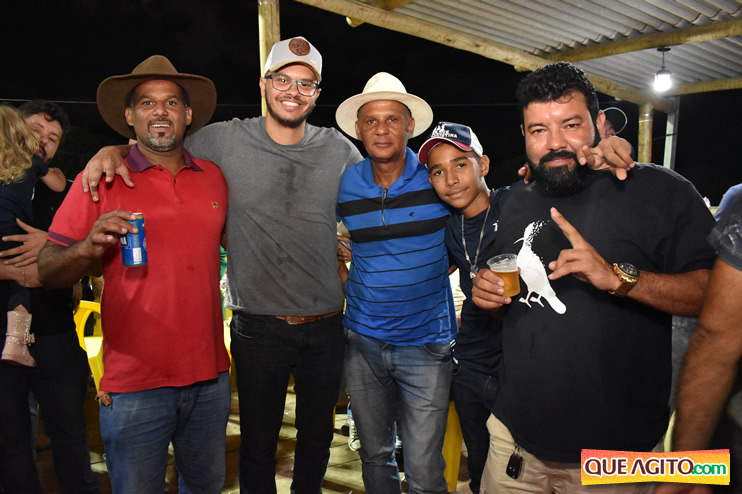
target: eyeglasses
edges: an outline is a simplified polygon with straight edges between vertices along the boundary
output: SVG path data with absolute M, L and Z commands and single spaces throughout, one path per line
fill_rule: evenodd
M 297 89 L 300 95 L 308 97 L 314 96 L 319 86 L 319 82 L 308 79 L 295 80 L 283 74 L 271 74 L 265 76 L 265 79 L 271 79 L 272 85 L 273 88 L 279 91 L 288 91 L 295 82 Z

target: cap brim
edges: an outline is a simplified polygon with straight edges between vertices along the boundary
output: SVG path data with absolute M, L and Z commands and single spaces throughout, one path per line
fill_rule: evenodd
M 445 137 L 432 137 L 425 141 L 418 152 L 418 160 L 427 166 L 427 159 L 430 152 L 437 145 L 444 142 L 452 145 L 463 151 L 468 152 L 473 151 L 473 148 Z
M 159 74 L 137 74 L 109 77 L 99 85 L 97 93 L 97 103 L 99 111 L 104 120 L 111 128 L 123 136 L 132 139 L 137 139 L 133 129 L 127 124 L 125 116 L 126 100 L 131 90 L 141 83 L 151 80 L 168 80 L 180 86 L 187 92 L 192 113 L 192 121 L 186 132 L 187 136 L 205 125 L 211 118 L 214 112 L 216 104 L 216 88 L 210 79 L 201 76 L 190 74 L 167 75 Z
M 301 64 L 309 68 L 314 73 L 316 78 L 318 82 L 321 82 L 322 80 L 321 74 L 317 70 L 317 68 L 310 63 L 303 60 L 291 60 L 287 61 L 282 61 L 278 64 L 276 64 L 266 69 L 265 75 L 276 72 L 282 68 L 288 65 L 297 64 Z
M 372 101 L 385 100 L 398 101 L 408 107 L 415 121 L 415 126 L 413 132 L 410 137 L 413 138 L 421 134 L 426 131 L 433 121 L 433 112 L 431 107 L 422 99 L 414 95 L 395 92 L 385 92 L 383 91 L 358 94 L 347 99 L 339 106 L 336 112 L 336 121 L 341 130 L 354 139 L 359 139 L 355 130 L 355 124 L 357 120 L 357 111 L 365 104 Z

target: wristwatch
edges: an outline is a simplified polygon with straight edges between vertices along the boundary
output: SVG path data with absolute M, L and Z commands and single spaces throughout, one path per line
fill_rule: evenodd
M 626 296 L 638 282 L 639 276 L 639 271 L 635 266 L 627 262 L 613 263 L 613 270 L 621 282 L 619 288 L 614 291 L 609 291 L 610 294 L 620 296 Z

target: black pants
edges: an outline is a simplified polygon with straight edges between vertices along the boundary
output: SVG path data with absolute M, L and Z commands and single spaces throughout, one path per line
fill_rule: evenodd
M 99 493 L 99 481 L 91 470 L 84 409 L 89 373 L 86 354 L 80 347 L 75 332 L 71 331 L 62 334 L 38 337 L 30 350 L 37 362 L 37 367 L 20 367 L 4 363 L 0 364 L 0 485 L 7 494 L 42 494 L 32 453 L 30 416 L 28 405 L 29 391 L 37 398 L 51 444 L 56 474 L 61 491 L 65 494 Z
M 491 412 L 499 388 L 496 377 L 483 374 L 467 368 L 466 363 L 462 362 L 455 370 L 452 381 L 453 398 L 456 410 L 458 414 L 463 437 L 468 453 L 468 468 L 470 476 L 470 487 L 473 493 L 479 493 L 482 474 L 489 450 L 489 435 L 486 424 Z
M 297 437 L 293 478 L 291 490 L 299 494 L 315 494 L 320 491 L 330 454 L 329 449 L 333 436 L 333 414 L 340 383 L 345 343 L 344 329 L 342 325 L 343 315 L 340 313 L 329 318 L 298 325 L 290 325 L 285 321 L 269 316 L 233 315 L 231 327 L 231 351 L 236 370 L 240 412 L 241 441 L 240 450 L 240 487 L 243 494 L 270 494 L 276 492 L 275 477 L 275 457 L 279 432 L 282 423 L 289 375 L 293 375 L 295 380 Z

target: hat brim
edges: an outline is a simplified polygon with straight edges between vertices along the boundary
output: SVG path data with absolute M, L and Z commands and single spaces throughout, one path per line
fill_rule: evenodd
M 336 112 L 336 121 L 341 130 L 350 136 L 355 139 L 359 139 L 356 133 L 355 126 L 358 110 L 365 104 L 372 101 L 385 100 L 398 101 L 408 107 L 415 121 L 415 126 L 413 132 L 410 137 L 413 138 L 421 134 L 426 131 L 433 121 L 433 112 L 431 107 L 423 100 L 415 95 L 396 92 L 381 91 L 377 92 L 362 93 L 351 97 L 345 100 L 338 108 Z
M 425 141 L 418 152 L 418 158 L 419 162 L 427 166 L 427 159 L 430 152 L 434 147 L 441 143 L 448 143 L 463 151 L 468 152 L 473 151 L 472 147 L 444 137 L 434 137 Z
M 308 68 L 314 73 L 316 78 L 318 82 L 322 81 L 321 75 L 316 67 L 310 63 L 303 60 L 291 60 L 287 61 L 282 61 L 266 69 L 264 76 L 270 73 L 277 73 L 280 69 L 289 65 L 298 64 L 304 65 Z
M 187 92 L 189 100 L 189 106 L 192 110 L 192 121 L 185 134 L 190 135 L 205 125 L 211 118 L 214 112 L 216 104 L 216 88 L 210 79 L 198 75 L 188 74 L 169 75 L 158 73 L 145 73 L 132 75 L 113 76 L 106 79 L 99 85 L 97 92 L 97 105 L 100 113 L 106 123 L 114 130 L 123 136 L 132 139 L 136 139 L 134 129 L 127 124 L 125 116 L 126 100 L 129 94 L 137 85 L 150 80 L 165 80 L 170 81 L 180 86 Z

